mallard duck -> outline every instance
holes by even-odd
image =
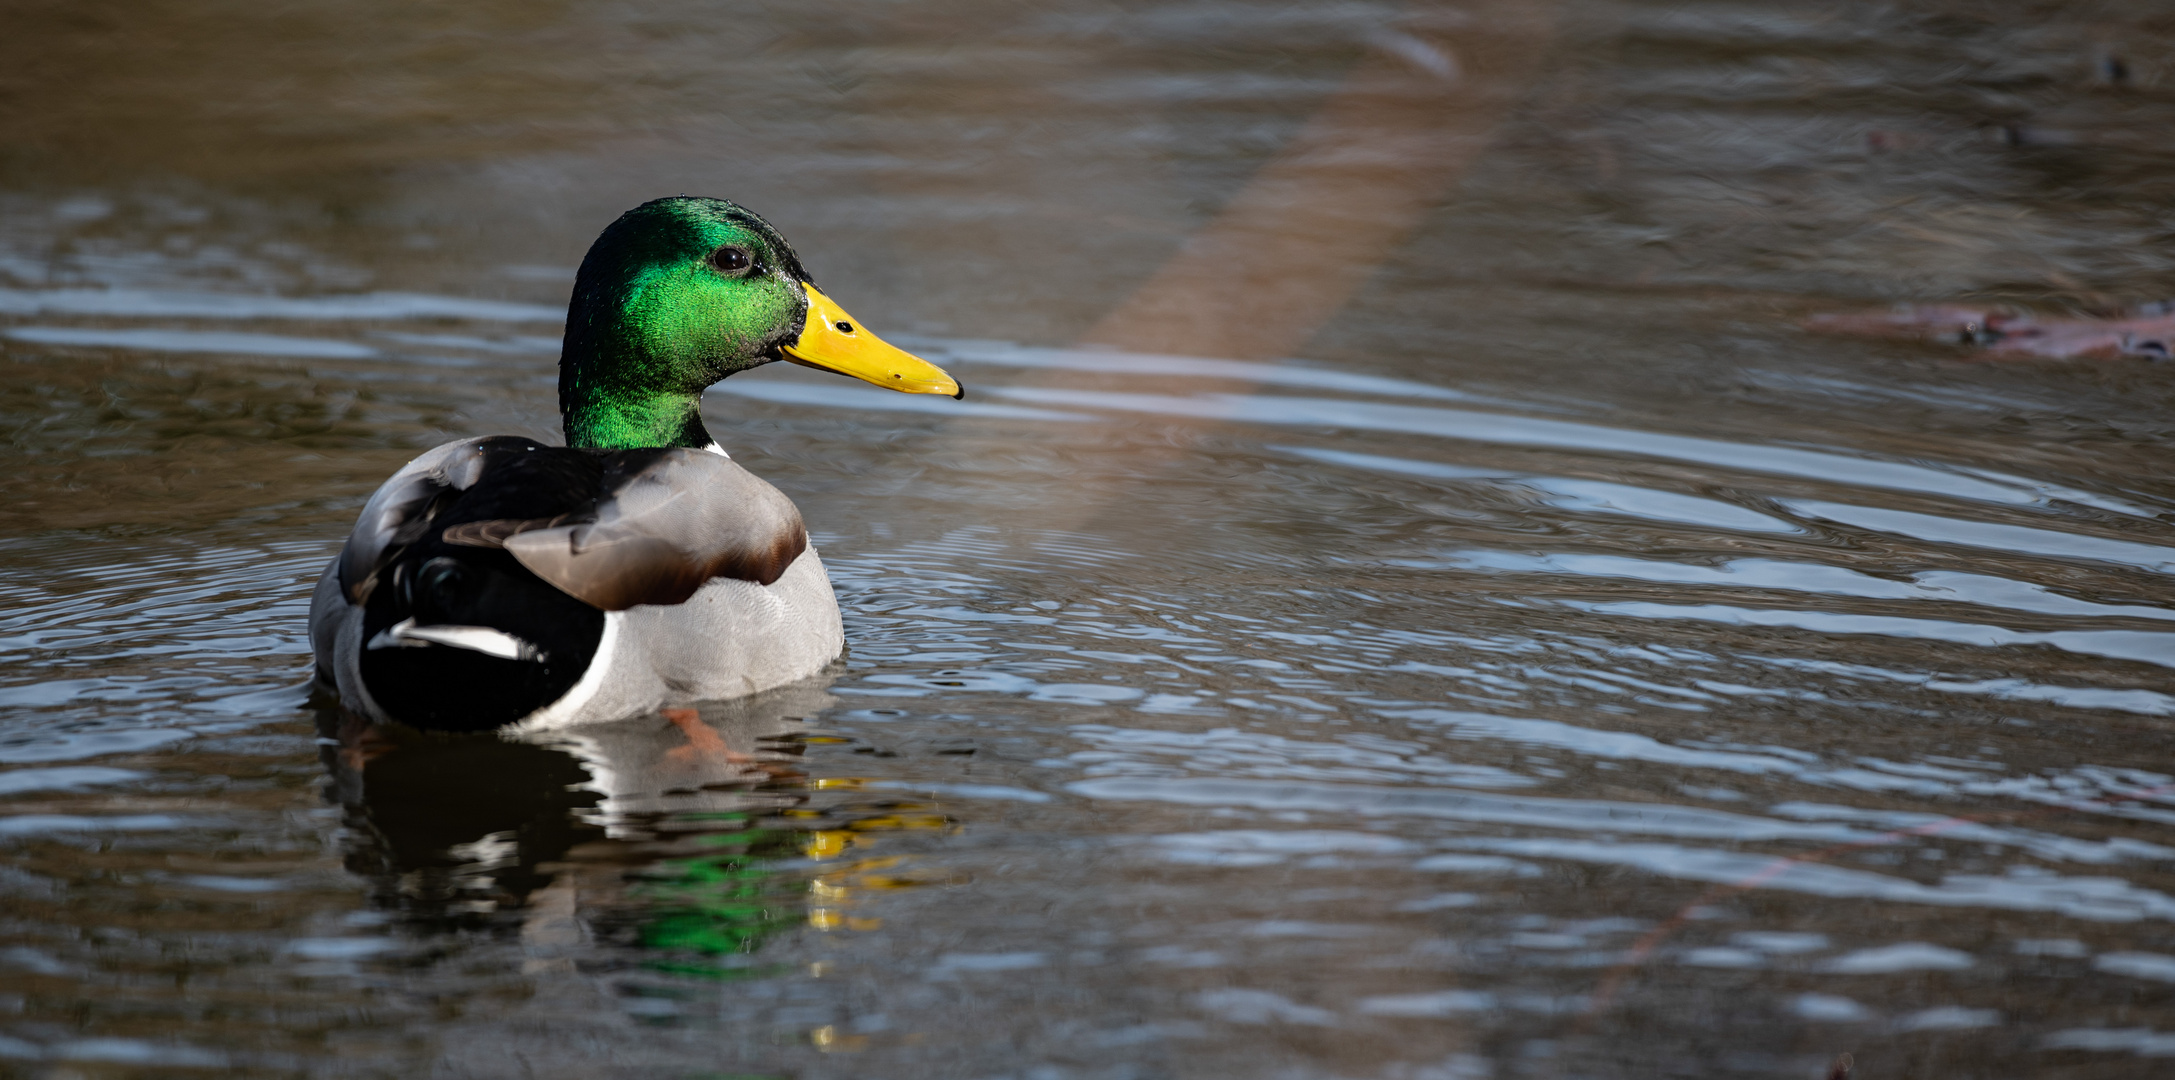
[[[364,718],[439,730],[541,729],[623,717],[671,703],[747,695],[815,675],[843,652],[842,625],[832,588],[795,505],[777,489],[736,464],[703,427],[699,402],[705,388],[732,374],[783,359],[909,393],[964,395],[951,375],[877,338],[819,290],[786,240],[761,217],[727,200],[675,196],[644,203],[603,230],[577,271],[560,362],[559,395],[567,446],[516,436],[471,437],[435,447],[403,466],[370,497],[342,550],[317,582],[309,621],[318,677]]]

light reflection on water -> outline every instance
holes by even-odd
[[[972,7],[923,6],[886,29],[918,47],[840,46],[787,21],[752,67],[775,114],[733,128],[747,172],[691,149],[551,135],[337,191],[372,211],[311,216],[287,204],[375,138],[264,151],[274,193],[7,166],[0,495],[0,1071],[1070,1077],[1812,1075],[1847,1050],[1870,1075],[2146,1074],[2175,1038],[2175,780],[2161,719],[2175,713],[2161,369],[1966,366],[1940,351],[1802,336],[1789,315],[1849,297],[1984,292],[2049,302],[2175,287],[2165,259],[2117,244],[2142,211],[2079,211],[2065,191],[2162,206],[2146,133],[2165,126],[2156,88],[2066,90],[2078,27],[1971,31],[1973,62],[2042,65],[2045,116],[2017,148],[1985,143],[1946,45],[1970,19],[1895,16],[1881,34],[1739,6],[1565,9],[1556,70],[1351,304],[1290,362],[1072,347],[1303,122],[1364,46],[1444,76],[1432,44],[1381,35],[1387,9],[1200,6],[1052,17],[983,38]],[[827,282],[968,383],[966,402],[904,397],[785,370],[735,377],[708,401],[710,427],[803,506],[845,603],[851,656],[823,683],[700,710],[714,744],[653,716],[546,741],[446,740],[357,732],[307,688],[306,590],[374,483],[416,450],[455,433],[552,432],[556,302],[601,213],[712,174],[782,224]],[[1058,78],[1015,56],[1040,41]]]

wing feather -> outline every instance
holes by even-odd
[[[592,521],[487,522],[457,542],[505,548],[528,569],[563,591],[603,610],[622,610],[639,604],[681,604],[712,578],[732,577],[767,585],[775,582],[808,545],[798,508],[781,492],[726,458],[701,451],[677,449],[631,459],[627,470],[606,480],[607,493],[597,504]]]
[[[486,444],[492,437],[479,437],[441,444],[410,461],[385,482],[366,503],[338,559],[338,582],[350,601],[358,604],[367,599],[378,571],[396,551],[420,538],[430,525],[435,503],[448,492],[465,490],[483,476]]]

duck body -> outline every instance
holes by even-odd
[[[961,395],[950,376],[875,339],[818,292],[783,241],[759,217],[723,200],[679,199],[644,204],[601,235],[578,275],[561,366],[561,402],[571,446],[555,446],[513,435],[446,442],[412,460],[378,488],[313,592],[310,629],[319,679],[364,718],[442,731],[541,730],[619,718],[671,703],[746,696],[810,677],[842,655],[844,640],[838,604],[797,508],[786,496],[730,459],[701,426],[700,390],[725,375],[780,358],[850,374],[893,389]]]
[[[673,700],[729,699],[811,677],[843,652],[843,631],[832,587],[794,507],[781,493],[718,452],[680,448],[600,451],[551,446],[503,435],[448,443],[416,458],[382,485],[313,595],[311,634],[319,670],[352,708],[371,719],[447,731],[558,727],[629,715]]]

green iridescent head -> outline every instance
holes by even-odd
[[[601,232],[578,270],[561,358],[560,397],[569,445],[582,447],[703,446],[711,441],[698,416],[701,391],[731,374],[782,358],[782,348],[800,336],[810,303],[803,287],[810,280],[789,243],[761,217],[727,200],[683,196],[654,200],[630,210]]]
[[[561,358],[560,401],[569,446],[605,449],[710,445],[699,416],[703,389],[736,372],[781,359],[847,375],[899,392],[964,396],[960,385],[943,371],[882,341],[816,288],[786,240],[758,215],[726,200],[680,196],[648,202],[622,215],[597,238],[578,272]]]

